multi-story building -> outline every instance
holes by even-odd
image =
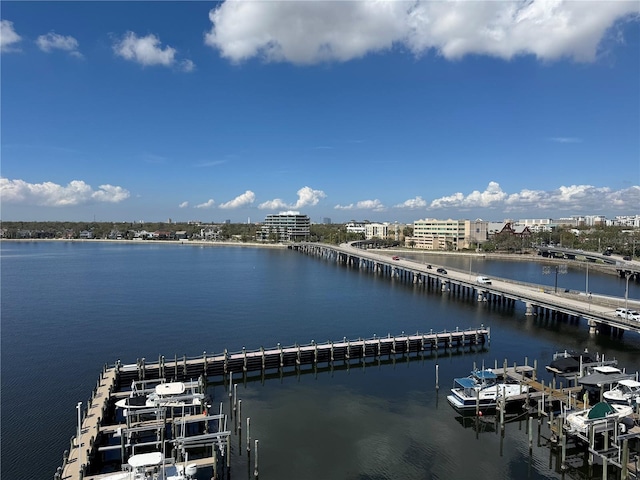
[[[267,215],[264,223],[260,230],[256,234],[256,241],[284,241],[289,242],[302,241],[308,239],[310,232],[310,218],[306,215],[302,215],[298,212],[282,212],[278,214]]]
[[[488,222],[480,220],[447,220],[426,219],[414,221],[413,236],[405,238],[405,245],[420,249],[433,250],[456,250],[467,248],[473,243],[482,243],[486,241],[488,237]]]
[[[350,222],[346,224],[345,225],[347,233],[363,234],[364,235],[366,234],[365,223]]]
[[[617,216],[611,221],[611,225],[619,226],[636,228],[640,228],[640,215],[631,215],[627,216]]]
[[[365,229],[365,238],[368,239],[375,239],[373,238],[382,239],[387,239],[389,232],[389,222],[383,223],[368,223],[364,225]]]

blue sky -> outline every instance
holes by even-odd
[[[262,1],[208,2],[1,2],[1,220],[191,221],[262,221],[267,214],[293,210],[308,214],[315,222],[360,220],[409,222],[426,218],[484,219],[555,218],[572,215],[640,215],[640,2],[553,1],[501,2],[393,1]]]

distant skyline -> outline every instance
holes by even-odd
[[[262,221],[269,214],[290,210],[306,214],[316,223],[328,217],[335,223],[366,220],[407,223],[426,218],[481,219],[555,218],[577,215],[635,215],[640,213],[640,2],[632,1],[425,2],[421,1],[237,1],[217,2],[2,2],[0,30],[2,99],[1,126],[0,218],[5,221],[174,221],[231,222]]]

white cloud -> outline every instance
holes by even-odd
[[[194,71],[195,67],[195,63],[188,59],[186,59],[181,61],[179,65],[181,70],[188,73]]]
[[[136,62],[144,66],[150,66],[159,65],[167,67],[172,67],[176,66],[181,70],[187,72],[194,71],[195,65],[191,60],[176,61],[177,50],[169,46],[162,47],[159,38],[152,34],[143,37],[139,37],[133,32],[129,31],[118,41],[114,43],[113,48],[115,54],[125,59]]]
[[[589,185],[580,185],[562,186],[555,190],[549,191],[524,189],[519,192],[510,194],[505,193],[496,182],[490,182],[485,192],[474,191],[467,195],[460,192],[433,200],[429,206],[429,210],[449,209],[500,208],[507,212],[542,210],[591,211],[599,211],[604,206],[611,206],[615,208],[626,208],[636,210],[640,204],[640,186],[633,186],[629,188],[613,192],[609,187],[596,187]]]
[[[303,207],[317,205],[321,199],[326,197],[326,194],[320,190],[315,190],[307,186],[305,186],[297,191],[298,198],[297,202],[293,204],[288,204],[281,199],[274,199],[262,203],[257,207],[260,209],[268,209],[272,210],[277,209],[299,209]]]
[[[553,142],[560,143],[582,143],[582,139],[577,137],[551,137],[549,140]]]
[[[78,50],[79,45],[77,40],[71,36],[64,36],[51,32],[45,35],[41,35],[37,38],[36,43],[41,50],[45,52],[50,52],[55,49],[66,51],[71,55],[82,59],[82,55]]]
[[[0,20],[0,52],[6,52],[19,51],[16,45],[21,41],[21,36],[16,33],[13,26],[13,22],[6,20]]]
[[[213,28],[205,35],[205,44],[219,50],[222,56],[236,62],[258,57],[270,61],[310,64],[328,61],[346,61],[397,47],[404,48],[419,56],[432,50],[448,59],[457,59],[470,54],[488,55],[508,60],[519,55],[533,55],[540,59],[551,60],[568,57],[578,61],[593,61],[606,32],[618,21],[640,13],[640,3],[635,1],[583,2],[556,0],[457,2],[433,1],[336,2],[314,1],[240,1],[228,0],[208,13]]]
[[[255,201],[255,195],[253,191],[247,190],[246,192],[238,196],[232,200],[228,202],[223,203],[219,205],[219,208],[224,209],[232,209],[242,207],[250,204]]]
[[[433,200],[429,206],[433,209],[444,208],[487,207],[491,207],[503,203],[507,196],[501,189],[498,183],[494,182],[490,182],[487,188],[484,192],[474,191],[466,196],[459,192],[452,195]]]
[[[273,210],[290,208],[290,207],[287,203],[280,199],[274,199],[262,203],[257,207],[260,209],[266,209]]]
[[[83,181],[75,180],[64,186],[59,185],[52,182],[46,182],[38,184],[29,183],[22,180],[10,180],[6,178],[0,178],[0,197],[4,203],[58,207],[65,206],[75,206],[99,202],[118,203],[128,198],[131,194],[124,188],[107,184],[101,185],[95,190]]]
[[[185,202],[181,202],[178,206],[180,208],[187,208],[189,206],[189,202],[187,201],[183,201]]]
[[[414,209],[423,208],[427,206],[427,202],[420,196],[416,196],[415,198],[409,199],[402,203],[394,206],[396,208],[401,208]]]
[[[213,199],[209,199],[207,202],[196,205],[195,208],[206,209],[211,208],[215,205],[215,201]]]
[[[298,200],[292,208],[296,209],[307,206],[314,206],[318,204],[321,199],[326,197],[326,195],[323,191],[319,190],[315,190],[307,186],[306,186],[297,191]]]
[[[360,201],[355,204],[343,205],[336,205],[333,209],[342,210],[370,210],[378,212],[386,210],[385,206],[377,199],[372,200],[366,200]]]

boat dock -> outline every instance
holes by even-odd
[[[54,480],[98,480],[107,476],[107,472],[118,471],[131,455],[145,453],[149,450],[167,452],[166,457],[180,464],[211,468],[216,479],[220,468],[229,475],[231,453],[229,421],[231,417],[238,432],[242,430],[241,400],[237,398],[233,377],[238,374],[245,376],[250,372],[273,373],[307,372],[304,366],[338,368],[351,365],[364,365],[372,360],[383,361],[416,357],[425,353],[443,350],[450,353],[481,348],[490,343],[490,329],[483,326],[473,329],[380,336],[319,343],[312,340],[309,344],[248,350],[243,347],[241,351],[216,354],[167,359],[161,355],[157,362],[149,363],[143,358],[132,364],[124,364],[119,360],[112,366],[105,365],[88,401],[77,403],[77,429],[63,455],[62,464],[54,474]],[[229,394],[229,416],[224,411],[222,402],[217,409],[208,402],[188,406],[151,406],[138,409],[116,409],[116,402],[136,394],[149,394],[157,384],[179,382],[190,389],[205,393],[209,381],[224,384]],[[249,432],[250,418],[246,419],[247,457],[252,449]],[[257,440],[255,440],[255,471],[257,476]]]
[[[536,379],[537,361],[532,368],[525,359],[525,365],[508,367],[506,359],[502,368],[498,368],[497,361],[491,371],[499,378],[509,383],[518,384],[529,387],[521,394],[498,399],[494,421],[476,404],[475,425],[479,430],[481,424],[495,424],[495,431],[504,433],[506,424],[514,421],[525,422],[530,451],[533,447],[533,420],[537,417],[538,427],[538,447],[542,444],[542,419],[546,419],[549,435],[547,442],[557,460],[557,472],[565,472],[583,467],[586,461],[590,470],[597,468],[602,470],[602,478],[607,478],[607,471],[614,470],[614,478],[629,479],[639,479],[640,443],[640,405],[636,404],[628,410],[633,413],[627,417],[615,415],[595,416],[584,421],[584,430],[578,430],[569,423],[573,414],[592,408],[582,386],[573,386],[574,374],[562,379],[567,382],[565,387],[562,382],[556,383],[556,379],[548,383]],[[513,413],[507,414],[508,407],[517,405],[522,406]],[[573,443],[573,456],[568,454],[568,443]]]
[[[313,340],[308,344],[303,345],[283,346],[279,344],[275,347],[268,349],[263,348],[250,350],[244,348],[240,351],[231,353],[226,350],[219,354],[209,355],[205,352],[201,356],[193,358],[181,357],[168,360],[163,355],[155,363],[147,363],[145,359],[140,359],[134,364],[125,365],[117,363],[120,378],[126,380],[152,378],[172,378],[176,380],[187,380],[202,375],[207,378],[216,377],[225,377],[231,374],[242,374],[250,372],[284,369],[290,367],[299,368],[305,365],[311,365],[358,362],[370,358],[378,358],[437,350],[448,350],[485,345],[490,343],[490,329],[483,326],[479,328],[462,330],[457,328],[450,331],[408,334],[380,336],[375,335],[371,338],[349,340],[345,337],[341,340],[318,343]]]

